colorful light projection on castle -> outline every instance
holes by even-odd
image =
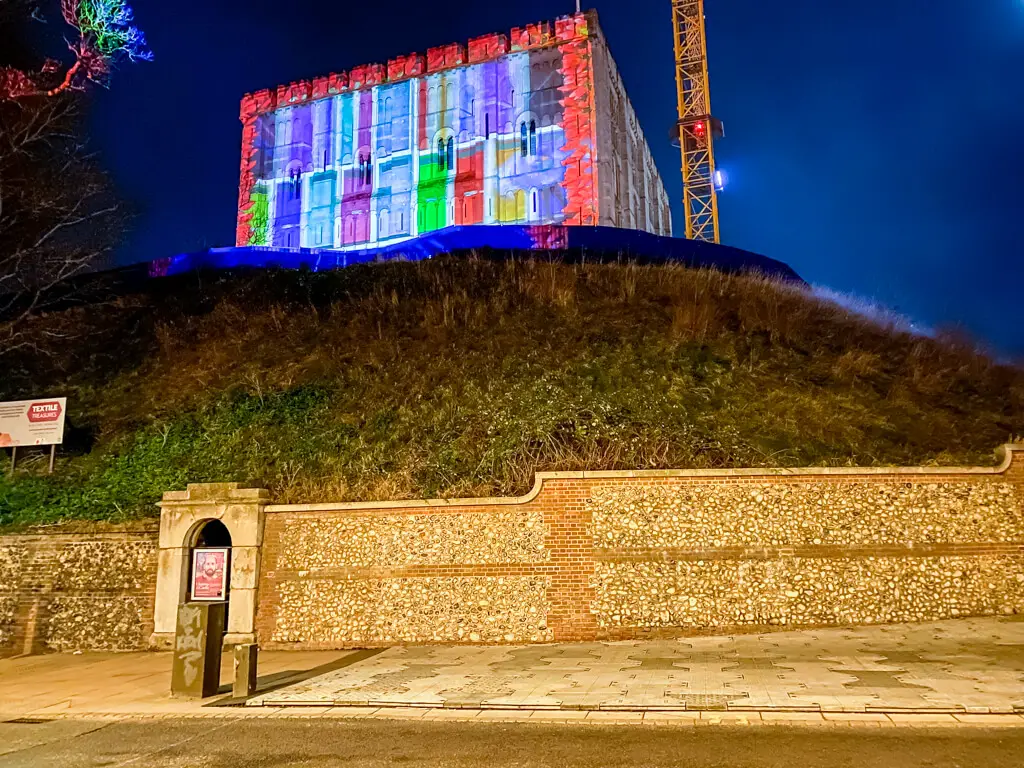
[[[514,30],[511,37],[495,35],[475,39],[467,46],[451,45],[356,70],[247,96],[241,108],[244,127],[242,176],[237,244],[293,248],[354,249],[379,247],[458,224],[598,224],[594,174],[593,80],[586,14]]]

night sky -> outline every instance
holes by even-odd
[[[783,260],[814,284],[875,299],[930,326],[960,326],[1008,355],[1024,355],[1024,97],[1024,2],[1015,0],[707,0],[713,107],[726,126],[726,139],[719,144],[719,162],[731,180],[721,200],[724,242]],[[139,216],[120,261],[129,263],[233,242],[240,150],[239,102],[243,93],[521,25],[574,10],[573,0],[450,3],[289,0],[134,0],[137,19],[155,53],[155,62],[123,67],[95,102],[96,147]],[[678,154],[666,141],[676,113],[669,0],[596,0],[601,21],[673,202],[682,196]],[[682,231],[681,205],[675,202],[676,232]]]

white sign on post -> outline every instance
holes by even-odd
[[[63,443],[66,407],[66,398],[46,399],[0,403],[0,448],[11,447],[58,445]]]

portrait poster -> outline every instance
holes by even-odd
[[[229,550],[225,548],[206,548],[193,550],[193,562],[191,599],[195,601],[222,601],[226,599],[228,571],[228,560]]]

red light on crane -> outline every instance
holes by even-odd
[[[705,138],[705,126],[704,122],[698,122],[694,124],[694,134],[699,138]]]

